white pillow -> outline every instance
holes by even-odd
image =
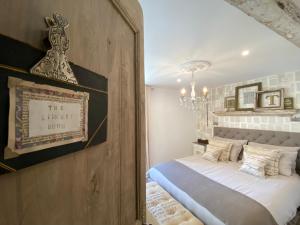
[[[210,161],[215,162],[217,162],[221,154],[224,149],[225,148],[214,146],[209,144],[206,146],[206,150],[205,152],[202,156],[202,158],[203,158]]]
[[[253,153],[249,152],[244,152],[244,161],[241,167],[240,166],[240,171],[250,174],[255,176],[264,178],[265,176],[265,170],[266,162],[265,158]]]
[[[251,146],[247,145],[244,145],[244,153],[251,153],[261,157],[265,159],[266,163],[265,170],[266,175],[273,176],[275,176],[279,174],[279,162],[281,154],[279,150],[266,150],[260,147]]]
[[[223,148],[223,150],[219,158],[220,161],[229,161],[231,149],[232,147],[232,143],[228,142],[221,141],[215,140],[211,139],[213,140],[209,140],[209,144],[215,146]]]
[[[236,162],[237,161],[241,151],[242,151],[243,145],[247,144],[248,141],[246,140],[239,140],[223,138],[216,136],[213,138],[216,140],[227,142],[233,143],[232,144],[232,146],[230,156],[230,161]]]
[[[249,142],[248,146],[253,146],[262,147],[263,149],[270,150],[279,150],[281,154],[281,157],[279,163],[279,174],[287,176],[290,176],[295,172],[297,155],[298,155],[299,147],[293,147],[281,146],[262,144],[253,142]]]

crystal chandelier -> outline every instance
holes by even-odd
[[[207,106],[208,98],[207,99],[208,93],[208,88],[204,86],[202,90],[202,95],[197,96],[196,92],[196,82],[194,78],[194,73],[200,71],[204,71],[208,69],[211,65],[208,61],[197,60],[191,61],[190,61],[181,65],[184,71],[192,74],[192,80],[190,84],[191,90],[190,96],[187,96],[187,90],[183,87],[180,92],[181,94],[180,99],[179,97],[180,105],[181,105],[193,111],[198,111],[202,109],[206,106]]]

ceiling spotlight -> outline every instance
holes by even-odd
[[[241,55],[243,56],[247,56],[251,53],[250,52],[249,50],[246,50],[242,51]]]
[[[177,80],[177,83],[180,83],[181,81],[181,79],[179,77]]]
[[[287,33],[286,36],[289,40],[290,39],[294,38],[294,35],[291,33]]]

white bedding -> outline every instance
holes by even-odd
[[[242,172],[238,170],[241,164],[234,162],[221,162],[213,163],[203,159],[198,155],[185,158],[179,159],[177,161],[211,179],[243,194],[257,201],[267,208],[279,225],[286,225],[296,215],[296,211],[300,204],[300,177],[296,174],[290,177],[283,176],[269,177],[265,179],[259,178]],[[196,202],[185,193],[170,182],[156,169],[152,168],[150,171],[152,180],[153,179],[159,183],[171,194],[202,220],[206,225],[225,225],[221,221]]]

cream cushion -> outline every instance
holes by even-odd
[[[265,176],[265,172],[266,160],[265,158],[253,153],[249,152],[245,152],[244,155],[244,161],[241,167],[240,166],[240,171],[250,174],[255,176],[264,178]]]
[[[232,146],[230,154],[230,161],[236,162],[237,161],[240,154],[242,150],[243,146],[243,145],[247,144],[248,141],[246,140],[239,140],[224,138],[216,136],[215,135],[214,140],[216,140],[226,142],[232,143]]]
[[[226,142],[218,140],[211,139],[210,141],[209,139],[209,144],[215,146],[223,148],[223,150],[219,158],[220,161],[229,161],[230,157],[231,149],[233,144],[230,142]]]
[[[266,175],[273,176],[275,176],[279,174],[279,162],[281,154],[279,150],[270,150],[266,151],[265,149],[258,147],[251,146],[247,145],[244,145],[244,160],[247,154],[245,153],[250,153],[255,154],[261,158],[263,158],[264,159],[266,163],[265,170]]]
[[[155,182],[150,182],[146,184],[146,201],[147,209],[151,215],[157,222],[157,224],[162,225],[205,225],[193,215],[179,203],[167,192]]]
[[[206,147],[206,151],[205,152],[202,156],[202,158],[203,158],[210,161],[215,162],[217,162],[219,159],[222,153],[225,149],[226,148],[219,147],[212,145],[208,144]]]
[[[279,174],[287,176],[291,176],[295,171],[296,165],[296,160],[298,155],[299,147],[293,147],[281,146],[262,144],[253,142],[249,142],[248,146],[253,146],[260,147],[266,150],[279,150],[281,153],[281,157],[279,163]]]

